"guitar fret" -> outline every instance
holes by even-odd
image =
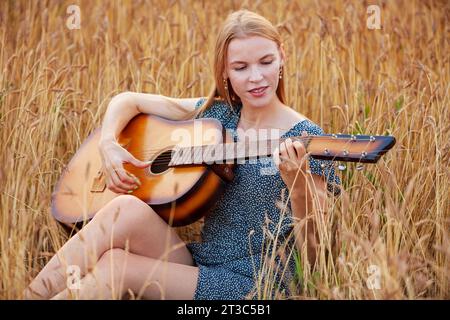
[[[226,163],[233,163],[234,161],[235,156],[236,152],[235,147],[235,143],[226,143],[225,146],[226,150],[225,153],[226,159]]]
[[[191,149],[191,153],[190,164],[194,164],[196,159],[197,146],[196,148],[196,146],[192,146]]]
[[[237,149],[236,152],[237,163],[240,164],[246,163],[245,162],[246,153],[245,155],[246,150],[245,145],[243,148],[243,144],[238,142],[236,148]]]
[[[186,151],[185,154],[183,158],[183,164],[190,164],[192,161],[192,147],[188,147],[187,149],[186,147]]]
[[[194,149],[195,149],[194,153],[194,157],[193,164],[201,164],[203,161],[202,157],[203,153],[202,152],[203,146],[195,146]]]
[[[248,151],[249,149],[249,158],[258,158],[259,156],[259,151],[258,153],[259,146],[263,144],[262,142],[256,141],[251,141],[249,144]]]
[[[205,163],[210,164],[214,163],[216,151],[215,153],[216,147],[216,145],[207,145],[206,144],[205,149],[203,152],[203,159]]]
[[[191,155],[189,159],[189,164],[193,164],[195,160],[195,151],[197,150],[194,145],[192,148],[191,146]]]
[[[222,144],[218,144],[213,147],[215,151],[214,150],[215,156],[213,157],[215,162],[215,163],[219,164],[223,164],[224,162],[224,158],[223,160],[224,151],[223,146]]]
[[[208,162],[207,161],[209,157],[207,153],[208,149],[208,145],[205,145],[201,147],[201,151],[200,153],[202,161],[202,163]]]
[[[171,155],[171,159],[169,163],[169,165],[175,165],[177,164],[177,160],[178,152],[177,152],[173,150]]]

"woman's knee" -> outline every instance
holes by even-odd
[[[123,249],[119,248],[113,248],[104,252],[97,263],[96,267],[97,267],[98,271],[109,275],[113,274],[115,278],[126,274],[125,268],[127,264],[126,260],[129,254],[129,252]]]
[[[135,236],[139,236],[141,230],[146,230],[144,226],[151,226],[156,214],[146,203],[136,197],[128,195],[120,195],[112,200],[96,214],[92,220],[93,225],[96,225],[108,238],[113,234],[114,246],[122,248],[125,246],[126,242],[131,240]]]
[[[101,266],[101,267],[112,266],[114,270],[115,270],[119,268],[123,265],[126,260],[128,253],[126,250],[119,248],[113,248],[104,252],[100,258],[97,264]]]
[[[145,222],[152,218],[153,215],[156,214],[150,206],[138,198],[134,196],[130,195],[119,195],[108,203],[107,205],[94,216],[94,219],[99,220],[108,220],[114,223],[133,222],[129,225],[137,225]]]
[[[103,278],[106,282],[113,281],[113,284],[123,295],[125,286],[127,286],[127,269],[126,271],[128,253],[126,250],[118,248],[112,248],[103,253],[95,267],[97,275]],[[120,288],[118,286],[120,285],[124,287]]]

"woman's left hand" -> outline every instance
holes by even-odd
[[[308,157],[308,155],[304,146],[300,141],[293,141],[288,137],[279,147],[274,150],[273,157],[274,161],[280,172],[281,177],[287,186],[289,190],[305,190],[307,176],[310,172]],[[301,136],[309,136],[304,130]]]

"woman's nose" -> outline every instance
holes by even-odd
[[[258,67],[253,67],[251,70],[250,77],[250,81],[256,82],[262,79],[262,74]]]

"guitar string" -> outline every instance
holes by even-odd
[[[163,159],[161,158],[157,158],[153,163],[152,161],[152,165],[155,164],[167,164],[171,159],[169,156],[168,158]],[[360,153],[348,153],[347,156],[348,157],[355,155],[360,155]],[[332,160],[339,156],[334,155],[332,156],[330,156],[330,160],[333,161],[338,161],[336,160]],[[194,163],[194,160],[191,158],[188,159],[193,161],[185,164],[202,164],[200,163]],[[231,160],[229,159],[221,159],[224,161]],[[361,157],[358,158],[361,159]],[[322,160],[324,159],[319,159]]]
[[[142,151],[134,153],[134,155],[147,155],[150,153],[157,152],[161,150],[161,148],[156,148],[152,149],[146,149]],[[328,137],[314,136],[312,137],[299,138],[299,140],[304,140],[309,142],[312,139],[316,140],[329,139]],[[204,145],[185,147],[181,147],[181,149],[186,148],[186,149],[200,147],[215,145],[215,146],[220,145],[218,144],[212,144],[208,145]],[[225,145],[244,143],[241,141],[242,142],[238,142],[220,143],[220,144]],[[346,140],[351,141],[350,139],[344,138],[338,138],[336,139],[342,140]],[[370,141],[370,139],[360,139],[357,141]],[[272,139],[274,140],[261,140],[264,141],[268,141],[266,142],[273,141],[277,141],[277,139]],[[252,141],[249,143],[258,142],[256,141]],[[247,142],[249,141],[245,141],[247,147]]]
[[[137,152],[132,155],[137,156],[143,156],[145,157],[150,155],[151,156],[155,155],[157,153],[152,153],[153,150],[154,150],[158,151],[162,149],[160,149],[151,149],[140,152]],[[156,159],[157,160],[161,160],[158,162],[162,163],[165,162],[170,159],[172,159],[172,155],[171,154],[167,154],[156,158],[154,162],[152,163],[157,163]],[[359,152],[355,152],[355,153],[352,152],[348,152],[349,157],[352,154],[360,154]],[[197,150],[191,149],[193,153],[194,151],[196,155],[199,152],[195,151]],[[187,150],[193,147],[185,147],[186,149]],[[197,147],[204,147],[202,146],[194,146],[194,148]],[[204,151],[200,153],[202,155]],[[310,137],[309,140],[311,139]],[[144,161],[146,160],[141,160]]]
[[[151,164],[164,164],[169,162],[173,159],[172,158],[171,156],[162,156],[164,157],[159,157],[154,160]],[[355,153],[351,152],[350,152],[345,156],[348,157],[353,157],[357,156],[358,158],[362,158],[360,152]],[[191,164],[195,162],[193,155],[191,156],[186,158],[186,160],[190,160],[190,162],[184,164]],[[332,160],[339,156],[337,155],[329,155],[330,159],[328,160],[334,161]],[[248,155],[244,158],[257,158],[258,156],[252,156]],[[232,159],[224,158],[223,161],[231,160]],[[263,156],[259,156],[261,157],[269,157],[269,155],[265,155]],[[240,159],[243,157],[239,157],[235,159]],[[197,156],[204,156],[201,154]],[[214,160],[214,158],[210,160]],[[234,156],[233,159],[235,158]],[[333,160],[336,161],[338,160]]]
[[[147,150],[146,150],[134,153],[135,156],[143,156],[145,157],[150,155],[152,156],[158,154],[151,152],[154,150],[158,152],[162,149],[157,149],[149,150],[151,149]],[[186,150],[193,150],[190,152],[198,153],[197,149],[194,150],[194,148],[202,148],[205,146],[216,146],[220,144],[212,144],[210,145],[204,145],[198,146],[184,147],[180,148],[182,149],[186,148]],[[173,156],[169,155],[164,155],[166,156],[161,156],[156,159],[164,159],[166,160],[171,158]],[[223,144],[222,142],[222,145],[224,145],[224,149],[226,149],[225,145],[237,144],[241,143],[242,145],[242,142],[232,142],[228,143]],[[305,139],[304,140],[309,142],[312,138],[313,137],[305,137]],[[247,141],[245,141],[245,147],[250,146],[248,145],[254,141],[247,143]],[[276,139],[274,140],[263,140],[266,141],[276,141]],[[204,150],[203,152],[200,154],[203,154]]]
[[[262,143],[266,142],[268,143],[271,141],[278,141],[275,139],[271,140],[264,140],[252,141],[248,141],[242,142],[244,141],[232,142],[224,143],[222,142],[215,144],[200,145],[196,146],[191,146],[181,147],[181,149],[186,148],[186,149],[199,147],[212,146],[217,146],[221,144],[225,146],[226,145],[228,145],[237,144],[237,145],[245,143],[246,146],[252,143]],[[153,149],[146,149],[140,152],[143,153],[151,151],[158,151],[162,149],[160,148],[157,148]],[[307,138],[309,139],[305,139],[305,141],[308,140],[308,141],[312,139],[313,138]],[[177,146],[172,146],[175,147]]]
[[[171,160],[172,160],[172,157],[168,155],[168,156],[159,157],[155,159],[152,163],[153,164],[165,164]],[[350,157],[360,156],[357,158],[361,159],[361,153],[359,152],[350,152],[345,156]],[[185,164],[194,164],[195,159],[191,159],[193,158],[193,155],[189,156],[191,157],[186,158],[186,160],[191,160],[192,162]],[[339,156],[337,155],[332,155],[334,156],[329,155],[330,159],[328,160],[334,161],[338,161],[336,160],[332,160]],[[225,161],[229,160],[231,159],[221,159]],[[253,158],[259,156],[250,156]],[[203,156],[203,154],[199,154],[199,156]],[[269,155],[264,155],[264,157],[267,156]],[[241,158],[240,156],[239,159]]]

